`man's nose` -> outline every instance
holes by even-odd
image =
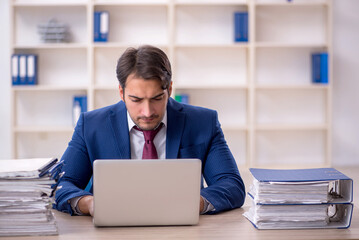
[[[144,101],[143,103],[142,110],[142,114],[146,117],[150,117],[152,114],[152,107],[150,101]]]

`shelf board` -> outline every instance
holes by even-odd
[[[322,89],[324,90],[329,88],[329,85],[327,84],[320,84],[294,85],[275,84],[271,85],[262,85],[258,84],[254,87],[258,90],[315,90]]]
[[[84,43],[42,43],[38,44],[31,44],[27,45],[21,44],[15,44],[14,49],[86,49],[87,47],[88,46]]]
[[[257,48],[328,48],[328,45],[324,43],[288,43],[282,42],[284,43],[278,42],[269,42],[261,41],[254,43],[254,45]]]
[[[285,2],[259,2],[254,4],[257,6],[263,6],[274,7],[283,6],[287,7],[294,6],[309,6],[307,7],[314,6],[328,6],[328,2],[327,1],[317,2],[313,1],[315,2],[310,1],[306,2],[294,1],[290,2],[289,1]]]
[[[92,45],[94,48],[102,49],[100,48],[124,48],[133,47],[137,47],[144,44],[133,43],[129,43],[113,42],[96,42],[92,43]],[[168,48],[169,46],[169,45],[162,43],[148,43],[148,44],[161,48]]]
[[[245,125],[231,126],[230,125],[228,126],[224,124],[222,126],[222,130],[225,131],[247,131],[248,129],[249,128]]]
[[[232,89],[245,90],[249,89],[247,85],[196,85],[174,85],[174,89],[183,90],[206,90],[225,89]]]
[[[87,1],[85,0],[80,1],[76,0],[70,1],[69,0],[65,1],[52,1],[54,2],[43,0],[34,0],[32,1],[15,1],[13,4],[13,6],[18,7],[52,7],[65,6],[72,7],[77,6],[86,7],[87,5]]]
[[[16,126],[15,125],[14,130],[16,133],[69,133],[73,132],[74,128],[75,127],[69,126]]]
[[[34,85],[21,85],[17,86],[12,86],[12,90],[18,92],[24,92],[41,91],[45,91],[43,92],[50,91],[87,91],[88,88],[85,86],[52,86]]]
[[[220,44],[212,43],[214,44],[202,43],[204,44],[199,43],[187,44],[175,44],[174,47],[177,48],[247,48],[249,47],[249,43],[247,42],[240,42],[236,43],[232,43],[226,44],[227,43]]]
[[[123,1],[113,0],[104,2],[95,0],[94,3],[94,5],[95,7],[100,6],[142,6],[168,6],[167,1],[148,1],[132,0],[134,1],[129,0]]]
[[[276,131],[281,130],[279,131],[286,130],[306,130],[310,131],[315,130],[326,130],[328,129],[328,125],[326,124],[281,124],[277,123],[279,124],[258,124],[255,126],[255,130],[260,131]]]
[[[117,85],[115,86],[96,86],[95,85],[94,90],[105,91],[117,91],[119,90],[119,86]]]
[[[219,5],[218,6],[228,5],[230,6],[234,5],[236,6],[240,5],[247,6],[248,4],[247,0],[243,0],[241,1],[237,0],[233,0],[215,1],[203,1],[197,2],[192,0],[188,0],[186,1],[175,1],[174,4],[176,6],[211,6],[211,5],[215,6]]]

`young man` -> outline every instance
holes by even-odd
[[[218,120],[217,112],[212,110],[178,103],[170,97],[172,91],[171,66],[166,54],[160,49],[150,46],[142,46],[137,49],[131,48],[127,49],[118,61],[116,72],[119,83],[119,90],[122,101],[110,106],[81,114],[72,138],[62,158],[65,162],[63,169],[65,173],[59,183],[54,207],[60,211],[81,215],[86,214],[93,215],[93,205],[92,188],[89,192],[84,190],[92,175],[93,161],[97,159],[128,159],[155,158],[164,159],[187,158],[199,158],[202,162],[202,173],[208,187],[201,189],[200,213],[215,213],[243,206],[245,196],[245,189],[234,159],[227,145]],[[146,139],[148,135],[153,135],[151,140]]]

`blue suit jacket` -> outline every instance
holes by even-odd
[[[245,196],[245,188],[234,159],[227,145],[218,120],[217,111],[181,104],[170,98],[167,107],[167,120],[166,158],[170,159],[181,158],[197,158],[202,160],[202,172],[208,187],[201,189],[201,195],[216,207],[214,213],[243,206]],[[62,158],[64,162],[63,170],[65,173],[60,180],[58,190],[56,191],[54,208],[64,212],[73,213],[68,199],[80,196],[92,194],[92,190],[88,191],[84,190],[92,175],[93,162],[97,159],[131,159],[129,133],[127,119],[127,109],[123,101],[116,104],[82,114],[79,119],[72,138]]]

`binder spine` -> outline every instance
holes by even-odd
[[[19,85],[25,85],[27,82],[27,70],[26,55],[19,55]]]
[[[236,12],[234,15],[234,34],[235,36],[234,41],[237,42],[248,42],[248,12]]]
[[[13,54],[11,58],[11,71],[12,81],[12,85],[18,85],[20,84],[19,67],[19,56],[15,54]]]
[[[83,112],[87,112],[87,96],[83,95],[85,96],[74,96],[73,101],[73,126],[77,126],[76,125],[81,113]]]
[[[94,12],[94,40],[95,42],[99,41],[100,37],[100,12]]]
[[[324,52],[320,53],[314,53],[313,52],[311,62],[312,60],[312,82],[315,83],[319,83],[326,84],[329,82],[328,79],[328,53]]]
[[[178,102],[186,104],[189,104],[189,95],[187,94],[176,94],[175,96],[175,100]]]
[[[32,85],[36,85],[37,83],[37,56],[35,55],[27,55],[27,84]]]
[[[98,12],[94,12],[94,41],[97,42],[106,42],[108,41],[109,25],[109,12],[105,11],[96,11]]]

